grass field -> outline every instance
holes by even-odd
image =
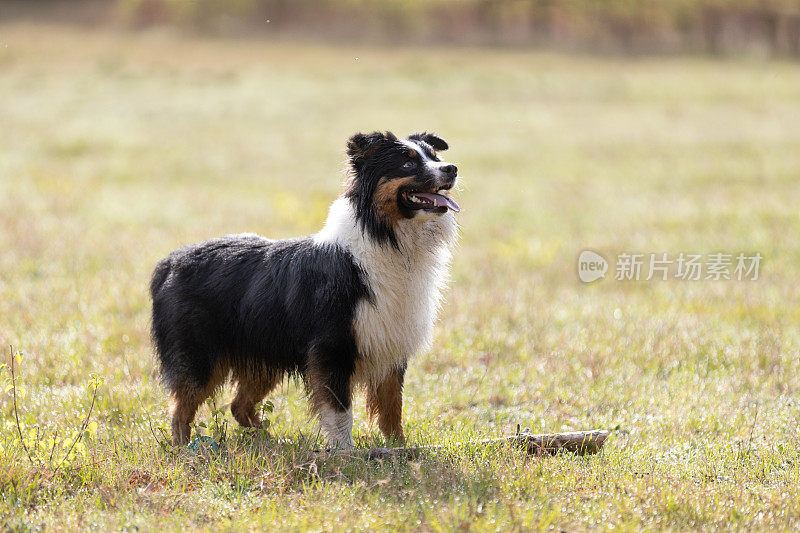
[[[16,365],[19,421],[28,453],[20,442],[10,388],[0,397],[0,524],[16,531],[93,529],[440,530],[799,528],[800,524],[800,283],[800,64],[773,61],[711,60],[690,57],[632,60],[479,49],[385,49],[201,40],[160,33],[122,34],[5,24],[0,33],[0,345],[25,353]],[[165,446],[166,406],[148,337],[148,280],[155,261],[180,244],[238,231],[285,237],[316,232],[341,186],[344,140],[356,130],[437,131],[451,143],[448,158],[461,168],[462,235],[433,349],[411,362],[404,413],[410,443],[444,443],[513,432],[518,423],[535,431],[613,428],[602,455],[532,459],[512,449],[457,449],[416,459],[371,463],[349,458],[316,458],[310,451],[317,432],[300,388],[287,382],[273,398],[272,441],[240,433],[226,409],[228,390],[216,398],[217,412],[202,408],[198,421],[227,436],[219,450],[201,455]],[[764,256],[758,281],[614,281],[613,265],[605,280],[586,286],[576,277],[577,254],[588,247],[612,259],[621,252],[668,253],[759,252]],[[362,446],[381,440],[365,420],[362,397],[358,399],[355,434]]]

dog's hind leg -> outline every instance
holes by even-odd
[[[202,400],[195,394],[187,394],[183,391],[179,391],[174,394],[170,402],[170,410],[172,417],[171,425],[173,445],[183,445],[188,444],[190,437],[190,425]]]
[[[255,406],[260,401],[279,384],[282,373],[275,371],[264,370],[251,372],[234,370],[234,379],[238,382],[236,395],[231,404],[231,411],[233,416],[242,427],[262,427],[262,421],[255,410]]]
[[[187,380],[171,388],[173,392],[170,404],[170,408],[172,419],[171,425],[172,433],[172,444],[177,445],[186,445],[190,439],[190,426],[200,405],[207,398],[222,384],[227,374],[223,369],[218,368],[211,373],[210,378],[204,385],[198,386]]]
[[[391,372],[380,384],[368,384],[366,402],[367,410],[370,420],[377,418],[379,428],[386,439],[397,444],[404,444],[405,440],[402,424],[402,393],[405,369],[401,368]]]

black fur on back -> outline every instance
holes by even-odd
[[[185,387],[204,387],[216,367],[304,374],[310,365],[332,373],[333,389],[339,380],[345,388],[358,355],[351,325],[357,302],[369,296],[364,274],[347,251],[333,245],[315,245],[310,238],[273,241],[249,234],[228,236],[181,248],[171,253],[157,265],[152,278],[152,334],[160,360],[164,384],[173,392]],[[340,399],[349,401],[349,396],[343,393]]]

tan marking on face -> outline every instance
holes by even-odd
[[[412,149],[409,149],[408,153],[409,157],[414,158],[418,157],[419,155],[417,151]]]
[[[388,225],[392,226],[404,218],[400,211],[397,201],[398,197],[398,190],[403,187],[411,185],[415,180],[416,175],[407,177],[390,179],[385,177],[381,178],[375,191],[374,198],[377,213]]]

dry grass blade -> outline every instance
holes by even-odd
[[[16,426],[21,445],[22,445],[31,464],[35,463],[31,453],[25,442],[25,439],[22,433],[18,412],[17,389],[16,385],[15,364],[15,359],[13,348],[13,346],[10,346],[10,356],[11,354],[10,370],[12,382],[13,408]]]

